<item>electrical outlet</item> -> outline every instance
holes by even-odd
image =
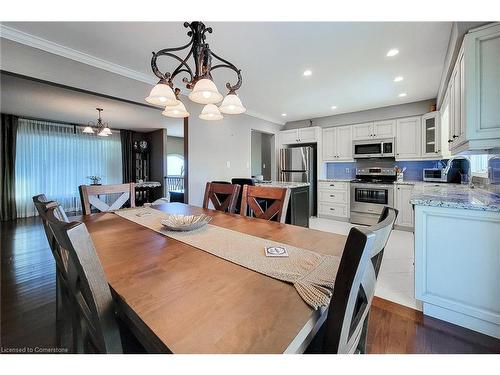
[[[345,168],[345,173],[350,173],[350,168]]]
[[[226,167],[229,168],[231,167],[231,165],[230,161],[226,161]]]
[[[263,167],[264,170],[266,168],[266,164],[264,162]]]

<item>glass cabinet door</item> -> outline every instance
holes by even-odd
[[[439,141],[439,128],[438,115],[436,111],[431,113],[423,116],[422,120],[423,124],[423,147],[422,154],[430,157],[434,157],[438,156],[440,152]]]

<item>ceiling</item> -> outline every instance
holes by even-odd
[[[142,106],[60,87],[2,73],[0,77],[1,97],[0,108],[2,112],[16,115],[85,125],[90,121],[96,122],[98,115],[96,108],[103,108],[102,118],[104,122],[108,122],[111,128],[128,129],[145,132],[161,128],[167,129],[167,135],[183,137],[183,121],[162,116],[159,109]]]
[[[206,38],[213,51],[242,69],[243,81],[239,94],[250,114],[280,123],[417,101],[436,97],[440,80],[451,30],[451,22],[257,22],[251,23],[205,22],[215,30]],[[59,22],[31,23],[8,22],[3,24],[13,28],[127,68],[144,76],[154,78],[150,65],[151,52],[164,48],[183,45],[189,39],[181,22]],[[228,79],[235,80],[229,71],[224,73],[222,69],[214,72],[213,76],[220,90],[225,90],[224,85]],[[176,65],[165,57],[159,64],[162,69],[171,69]],[[385,55],[390,48],[398,48],[401,53],[391,58]],[[395,76],[404,76],[403,82],[393,82]],[[313,72],[309,77],[302,76],[307,68]],[[408,93],[405,98],[397,97],[402,92]]]

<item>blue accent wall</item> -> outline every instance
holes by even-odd
[[[395,161],[393,166],[397,166],[403,169],[406,167],[404,174],[404,180],[414,180],[421,181],[423,178],[423,168],[442,168],[443,166],[439,160],[423,160],[421,161]],[[347,162],[345,163],[327,163],[327,178],[332,179],[354,179],[356,172],[356,162]],[[350,172],[345,172],[347,167]]]

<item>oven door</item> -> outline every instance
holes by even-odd
[[[374,141],[354,141],[353,144],[353,152],[354,158],[364,158],[377,157],[381,157],[383,153],[383,143],[379,141],[378,142]]]
[[[351,186],[351,205],[350,210],[355,212],[373,214],[380,214],[384,206],[394,207],[394,190],[393,185],[373,184],[363,184],[353,183]]]

